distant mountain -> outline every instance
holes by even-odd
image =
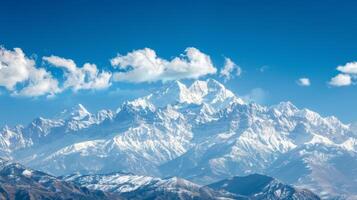
[[[14,163],[1,159],[0,160],[0,199],[33,200],[44,200],[57,199],[55,200],[80,199],[92,200],[103,199],[122,199],[117,196],[107,194],[101,191],[87,189],[87,188],[78,186],[72,183],[67,182],[45,173],[27,168],[19,164]]]
[[[218,192],[212,189],[198,185],[184,179],[175,177],[163,179],[153,177],[122,173],[111,173],[113,174],[101,175],[75,175],[67,176],[63,178],[66,181],[73,182],[82,186],[94,189],[117,194],[125,198],[134,200],[155,199],[166,199],[189,200],[209,200],[226,198],[224,199],[239,199],[237,195],[230,194],[222,192]]]
[[[162,199],[197,200],[202,199],[209,200],[218,199],[255,200],[261,199],[278,200],[319,200],[320,198],[310,191],[302,189],[297,189],[291,186],[282,183],[270,177],[256,174],[243,177],[236,177],[211,184],[207,186],[202,186],[180,178],[174,177],[162,179],[158,178],[122,173],[113,173],[104,175],[72,175],[64,177],[64,180],[78,184],[91,189],[102,190],[106,192],[114,193],[126,198],[139,200],[146,199]]]
[[[274,200],[319,200],[320,198],[309,190],[302,189],[298,189],[288,185],[286,185],[270,177],[258,174],[254,174],[243,177],[235,177],[217,182],[207,186],[216,190],[222,190],[227,191],[234,194],[244,196],[250,199],[256,199],[267,200],[265,199]]]
[[[298,190],[290,186],[282,184],[272,178],[260,175],[255,175],[244,177],[235,177],[232,179],[222,181],[206,186],[202,186],[180,178],[174,177],[162,179],[153,177],[136,175],[125,173],[119,173],[91,175],[81,175],[77,174],[60,177],[55,177],[45,173],[25,167],[19,164],[2,159],[0,159],[0,199],[26,199],[47,200],[54,199],[58,200],[65,199],[84,199],[88,200],[95,199],[109,200],[130,199],[134,200],[155,199],[199,200],[237,199],[241,200],[260,199],[282,200],[286,199],[307,200],[316,200],[320,198],[307,190]]]
[[[323,117],[311,110],[298,108],[289,101],[268,107],[252,103],[247,103],[230,91],[222,84],[212,79],[197,81],[188,86],[178,81],[169,83],[157,91],[143,97],[124,102],[115,112],[104,110],[92,114],[82,104],[61,113],[52,119],[37,118],[27,126],[5,127],[0,131],[0,156],[13,159],[33,168],[57,175],[65,175],[78,172],[82,174],[97,173],[109,173],[119,171],[130,172],[141,175],[160,177],[176,176],[201,184],[208,184],[227,178],[255,173],[270,175],[290,184],[309,189],[325,198],[336,197],[357,197],[357,133],[356,126],[345,124],[334,117]]]

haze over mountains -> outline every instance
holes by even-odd
[[[322,117],[317,113],[307,109],[299,109],[290,102],[283,102],[277,105],[268,107],[246,102],[231,92],[222,84],[212,79],[204,81],[195,81],[192,85],[187,86],[178,81],[167,84],[161,89],[149,95],[124,103],[118,107],[117,111],[105,110],[92,114],[82,104],[61,113],[52,119],[37,118],[31,124],[12,127],[4,127],[0,132],[0,156],[11,159],[38,170],[55,175],[111,173],[121,171],[149,177],[165,177],[169,176],[180,177],[201,185],[206,185],[228,178],[257,173],[269,175],[289,184],[308,189],[325,198],[339,197],[352,199],[357,197],[357,130],[348,124],[344,124],[334,117]]]

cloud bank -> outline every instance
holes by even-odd
[[[12,96],[24,96],[28,97],[43,96],[53,96],[67,90],[77,91],[82,90],[97,90],[109,88],[115,82],[126,82],[137,83],[163,81],[161,82],[183,79],[197,79],[204,76],[217,73],[217,69],[212,62],[210,56],[193,47],[187,48],[184,53],[169,60],[159,57],[153,49],[147,48],[135,50],[124,55],[119,54],[110,60],[111,68],[107,71],[102,70],[94,64],[86,63],[80,67],[71,59],[64,58],[54,55],[42,57],[42,66],[36,66],[36,62],[33,58],[26,56],[24,52],[19,48],[15,48],[11,50],[6,49],[0,45],[0,87],[5,88]],[[350,62],[335,68],[339,73],[330,79],[328,84],[335,87],[339,87],[352,85],[357,82],[357,62]],[[229,58],[225,58],[225,62],[218,75],[226,81],[241,75],[242,69]],[[252,94],[246,96],[247,99],[261,99],[264,95],[264,91],[257,89],[252,91]],[[297,80],[298,85],[306,87],[311,85],[310,79],[305,76]],[[56,69],[61,71],[55,77],[52,73]]]
[[[36,66],[36,61],[26,56],[24,52],[19,48],[8,50],[0,46],[0,86],[9,91],[11,95],[32,97],[45,95],[49,96],[53,96],[66,90],[71,90],[75,91],[84,90],[94,90],[105,89],[111,86],[113,81],[131,82],[135,83],[161,81],[167,81],[183,79],[196,79],[209,74],[215,74],[217,70],[214,66],[209,56],[197,49],[192,47],[186,49],[183,54],[170,60],[158,57],[153,49],[146,48],[130,52],[125,55],[118,55],[110,60],[110,62],[113,68],[109,71],[100,70],[95,64],[87,63],[80,67],[71,59],[64,58],[54,55],[41,57],[43,61],[41,67]],[[226,62],[226,71],[230,67],[238,67],[230,60]],[[55,68],[61,71],[61,75],[56,74],[55,77],[52,73]]]
[[[184,79],[195,79],[210,74],[215,74],[217,70],[213,65],[209,56],[195,48],[191,47],[185,50],[184,54],[171,60],[168,60],[158,57],[155,51],[149,48],[139,49],[141,50],[135,50],[125,55],[118,55],[114,58],[111,61],[112,66],[117,68],[122,71],[114,73],[113,77],[115,81],[132,82],[136,83],[145,82],[166,81]]]

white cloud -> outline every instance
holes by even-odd
[[[48,57],[43,57],[43,60],[47,62],[56,67],[60,68],[64,70],[64,77],[65,79],[63,85],[63,89],[67,89],[70,88],[74,90],[74,91],[88,89],[103,89],[109,87],[111,84],[110,80],[112,75],[110,72],[106,72],[104,71],[100,72],[95,64],[85,63],[82,68],[77,67],[74,61],[70,59],[67,59],[52,55]]]
[[[343,86],[348,86],[352,84],[352,79],[350,75],[346,74],[338,74],[338,75],[332,78],[329,83],[330,85],[338,87]]]
[[[47,94],[49,95],[47,96],[52,96],[56,94],[57,93],[61,92],[61,90],[58,86],[58,82],[57,80],[52,78],[52,75],[43,69],[40,69],[35,71],[35,72],[30,74],[29,84],[18,92],[14,93],[17,95],[24,96],[41,96]]]
[[[229,58],[225,58],[225,62],[224,66],[220,72],[220,76],[224,77],[225,81],[230,80],[233,76],[232,74],[235,70],[235,75],[238,76],[240,76],[242,72],[242,69],[237,65]]]
[[[28,80],[30,72],[34,67],[35,63],[33,60],[27,58],[23,52],[20,48],[14,48],[14,51],[8,50],[2,47],[0,49],[0,85],[4,87],[9,90],[15,90],[15,86],[19,83],[23,82],[27,80]]]
[[[310,79],[308,78],[300,78],[299,80],[298,78],[297,84],[301,86],[306,86],[304,87],[309,86],[311,85]]]
[[[350,62],[343,65],[339,66],[335,69],[343,73],[341,73],[332,78],[331,79],[329,82],[330,85],[338,87],[344,86],[348,86],[356,83],[357,81],[357,62]]]
[[[192,47],[185,50],[185,54],[178,57],[176,57],[169,61],[162,58],[157,57],[156,53],[153,49],[146,48],[139,50],[135,50],[125,55],[119,55],[111,60],[112,66],[117,67],[123,71],[114,73],[113,77],[115,81],[136,82],[134,83],[144,82],[165,81],[183,79],[195,79],[208,74],[214,74],[217,70],[213,65],[209,56],[201,52],[197,49]]]
[[[29,96],[38,96],[47,94],[52,95],[59,92],[58,83],[52,76],[49,72],[42,68],[37,68],[35,65],[35,61],[25,56],[24,52],[19,48],[14,48],[13,51],[0,47],[0,86],[4,87],[14,95]]]
[[[338,66],[337,69],[337,70],[347,74],[357,74],[357,62],[349,62],[342,66]]]

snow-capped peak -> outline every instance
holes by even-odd
[[[200,98],[201,97],[207,95],[208,91],[208,85],[206,81],[204,81],[198,80],[194,82],[189,88],[190,92]]]
[[[192,104],[200,105],[204,103],[208,104],[216,108],[220,103],[219,107],[224,107],[230,102],[237,102],[244,105],[244,101],[237,97],[229,90],[224,87],[224,85],[213,79],[209,79],[206,81],[198,80],[192,83],[189,87],[179,81],[175,81],[167,84],[164,88],[157,91],[145,97],[139,98],[134,100],[126,103],[137,108],[150,108],[150,110],[154,110],[153,106],[158,108],[165,107],[169,105],[181,105],[178,107],[182,107],[183,105]]]
[[[60,118],[65,119],[69,119],[80,120],[85,118],[86,117],[90,116],[91,114],[82,104],[78,104],[74,106],[70,109],[67,109],[61,112],[60,117]]]
[[[151,97],[151,99],[155,106],[162,107],[169,105],[167,104],[171,104],[173,105],[179,103],[196,103],[192,100],[190,91],[188,89],[185,84],[184,84],[179,81],[176,81],[172,83],[168,83],[168,85],[161,90],[158,91],[154,93]]]
[[[280,102],[279,104],[272,106],[272,109],[274,109],[279,112],[281,113],[279,114],[284,114],[290,116],[294,115],[298,110],[299,112],[299,110],[294,104],[289,101],[285,101],[287,102]]]

